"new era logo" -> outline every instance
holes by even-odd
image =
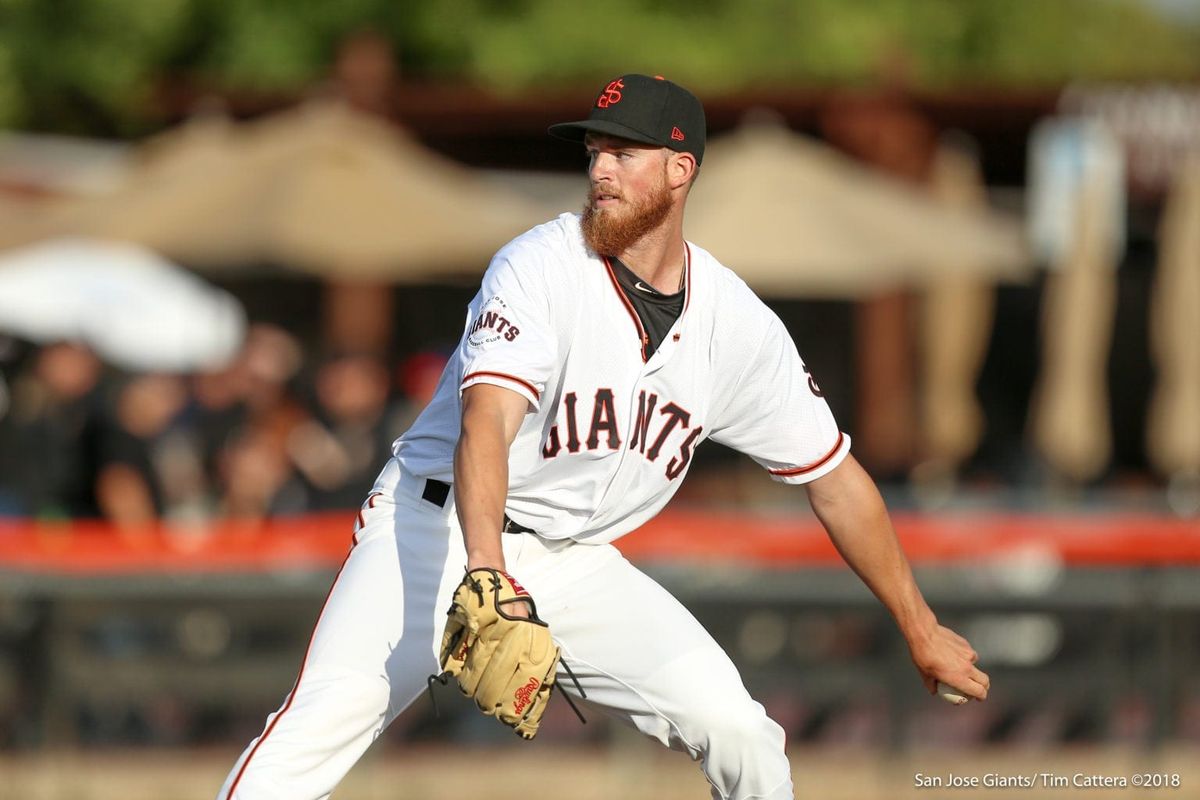
[[[677,127],[673,127],[670,136],[671,139],[677,141],[684,141],[685,137],[682,131]]]

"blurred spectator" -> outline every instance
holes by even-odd
[[[332,357],[319,368],[314,380],[315,418],[296,426],[288,440],[288,451],[310,489],[309,502],[314,510],[357,507],[361,504],[390,448],[392,439],[386,416],[389,391],[388,369],[381,359],[368,354],[346,354]]]
[[[6,417],[11,405],[11,397],[9,389],[7,376],[11,369],[11,362],[15,361],[19,349],[15,340],[0,334],[0,423]]]
[[[248,331],[239,362],[234,368],[242,371],[241,379],[244,383],[244,398],[252,421],[268,425],[272,417],[287,417],[294,409],[290,383],[300,371],[303,363],[303,351],[298,341],[281,327],[257,322]]]
[[[116,395],[111,416],[102,430],[98,472],[94,489],[101,514],[119,525],[148,524],[166,511],[202,495],[204,482],[199,455],[174,427],[187,403],[186,385],[180,377],[154,374],[133,377],[124,384]]]
[[[82,345],[64,342],[45,347],[33,355],[28,370],[16,375],[11,387],[11,409],[0,425],[0,450],[6,454],[0,465],[0,496],[7,497],[10,512],[44,518],[94,516],[98,513],[92,484],[97,467],[99,388],[103,368],[95,355]]]
[[[432,396],[448,359],[440,353],[421,352],[404,359],[398,368],[369,351],[343,351],[321,363],[313,375],[309,408],[298,398],[297,379],[304,367],[304,351],[294,336],[277,326],[257,322],[250,327],[238,358],[223,369],[191,375],[137,374],[106,382],[103,364],[82,345],[64,343],[3,354],[5,392],[0,404],[0,515],[47,517],[103,517],[123,526],[136,526],[158,519],[202,521],[216,517],[260,519],[271,515],[358,507],[395,438],[412,424]]]
[[[260,519],[275,514],[295,513],[304,510],[305,500],[302,492],[291,480],[291,466],[285,451],[267,430],[252,427],[233,440],[221,453],[218,465],[218,478],[222,493],[219,509],[223,516],[245,519]]]
[[[297,513],[306,509],[306,492],[297,479],[288,456],[287,443],[294,430],[308,420],[308,415],[294,397],[292,382],[303,364],[303,351],[295,338],[281,328],[260,323],[251,326],[237,364],[221,377],[210,376],[207,382],[208,400],[215,403],[214,416],[208,423],[233,425],[214,457],[220,500],[217,507],[226,515],[247,518],[259,518],[275,513]]]
[[[0,517],[19,513],[21,505],[18,487],[13,485],[8,478],[13,474],[20,457],[9,433],[9,424],[6,419],[11,408],[11,400],[10,377],[13,373],[17,358],[18,347],[16,341],[0,334]]]
[[[193,376],[191,384],[192,402],[192,429],[196,438],[205,473],[214,484],[209,491],[215,493],[215,483],[220,455],[244,425],[248,414],[246,402],[247,388],[246,373],[240,361],[220,371],[203,372]]]

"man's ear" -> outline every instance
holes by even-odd
[[[668,184],[671,189],[675,189],[688,185],[698,167],[695,158],[691,153],[683,152],[671,152],[668,157],[667,172]]]

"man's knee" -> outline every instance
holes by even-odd
[[[708,745],[705,749],[719,748],[736,750],[759,751],[765,749],[783,751],[785,742],[784,730],[767,716],[762,705],[748,698],[743,702],[733,705],[714,706],[699,723],[703,729],[703,738]]]
[[[753,798],[757,800],[773,800],[793,797],[790,770],[785,751],[785,735],[783,729],[767,716],[762,706],[748,697],[742,702],[714,708],[697,722],[704,730],[697,742],[704,770],[713,788],[713,798]]]

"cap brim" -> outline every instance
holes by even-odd
[[[549,134],[556,138],[574,142],[583,142],[587,133],[594,133],[622,138],[641,143],[663,147],[665,145],[647,135],[619,123],[606,120],[584,120],[575,122],[561,123],[552,125],[547,129]]]

